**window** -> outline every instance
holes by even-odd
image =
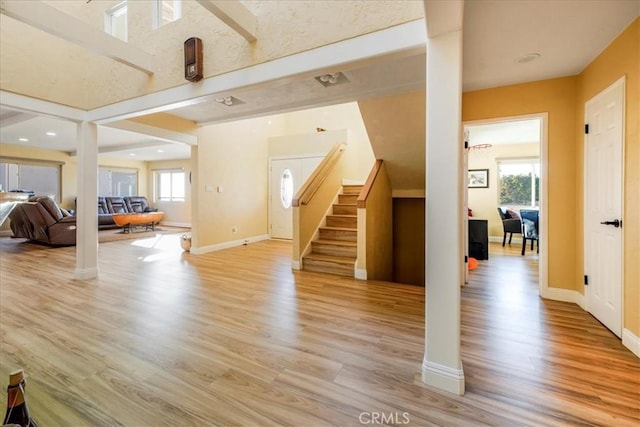
[[[4,161],[0,163],[0,189],[3,191],[12,191],[16,190],[29,192],[36,195],[48,195],[53,196],[55,200],[60,201],[60,188],[61,164],[38,164],[29,162],[13,161]]]
[[[170,170],[166,171],[156,171],[156,201],[163,201],[184,202],[185,198],[185,173],[181,170]]]
[[[124,1],[106,12],[105,17],[105,32],[126,42],[127,40],[127,2]]]
[[[182,7],[181,0],[154,0],[154,30],[166,24],[180,19],[182,15]]]
[[[98,193],[102,196],[133,196],[138,195],[137,185],[138,179],[138,171],[122,170],[113,170],[104,168],[100,168],[98,178]]]
[[[539,207],[540,169],[539,159],[518,159],[498,161],[499,189],[499,205],[503,206],[507,205],[517,207]]]
[[[284,208],[287,209],[291,207],[293,195],[293,190],[294,186],[292,173],[289,169],[285,169],[282,174],[280,186],[280,193],[281,202]]]

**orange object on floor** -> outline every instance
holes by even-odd
[[[468,260],[468,270],[470,271],[475,269],[478,265],[478,260],[472,257],[469,257]]]

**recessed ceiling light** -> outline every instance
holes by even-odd
[[[57,134],[55,132],[49,131],[45,133],[48,136],[56,136]]]
[[[27,142],[30,140],[27,138],[22,137],[17,139],[19,140],[17,141],[23,142]]]
[[[158,153],[162,153],[165,151],[162,149],[158,149],[157,151]]]
[[[130,156],[136,156],[136,154],[134,153],[129,153]]]
[[[531,62],[541,57],[541,53],[531,53],[521,57],[516,60],[517,63],[522,63],[520,64]]]

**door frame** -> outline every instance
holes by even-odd
[[[540,119],[540,151],[539,155],[540,167],[540,180],[539,233],[540,237],[539,242],[539,264],[538,268],[539,284],[539,293],[542,298],[559,299],[555,294],[553,288],[549,288],[548,283],[548,177],[548,112],[521,115],[498,117],[487,119],[463,121],[463,131],[466,126],[473,125],[492,124],[513,121],[536,119]],[[468,156],[468,150],[465,150],[465,156]],[[465,191],[469,190],[465,186]]]
[[[272,238],[271,234],[272,214],[272,181],[271,183],[272,175],[272,161],[311,158],[322,157],[326,157],[327,153],[318,152],[316,153],[305,153],[285,155],[268,156],[268,179],[267,183],[268,189],[268,205],[267,220],[268,234],[270,239]]]
[[[621,85],[623,97],[622,102],[622,115],[621,166],[621,188],[622,192],[621,197],[621,210],[620,215],[624,225],[625,199],[625,188],[624,184],[625,170],[626,115],[626,76],[623,76],[611,84],[594,95],[584,103],[584,124],[588,123],[587,110],[587,105],[592,102],[595,98]],[[585,132],[583,136],[583,207],[582,211],[583,219],[583,275],[586,274],[587,268],[586,264],[588,255],[587,249],[587,243],[588,227],[587,220],[588,216],[586,200],[587,202],[588,189],[586,184],[587,180],[587,151],[586,147],[588,136]],[[625,235],[624,227],[621,231],[621,258],[620,263],[621,275],[620,298],[621,334],[620,339],[624,331],[624,315],[625,301],[624,297],[625,281],[624,273],[625,269],[625,262],[624,251]],[[587,285],[583,285],[584,303],[583,307],[587,312],[592,313],[590,311]]]

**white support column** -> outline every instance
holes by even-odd
[[[464,188],[462,178],[461,117],[462,49],[462,32],[459,26],[457,29],[429,37],[427,43],[427,80],[426,89],[427,109],[426,212],[426,276],[425,353],[421,376],[426,384],[459,395],[464,394],[464,373],[462,368],[460,348],[460,288],[464,279],[462,272],[464,267],[462,240],[462,192]]]
[[[81,121],[77,126],[77,208],[76,263],[75,278],[82,280],[98,277],[98,234],[97,203],[98,173],[97,124]]]

